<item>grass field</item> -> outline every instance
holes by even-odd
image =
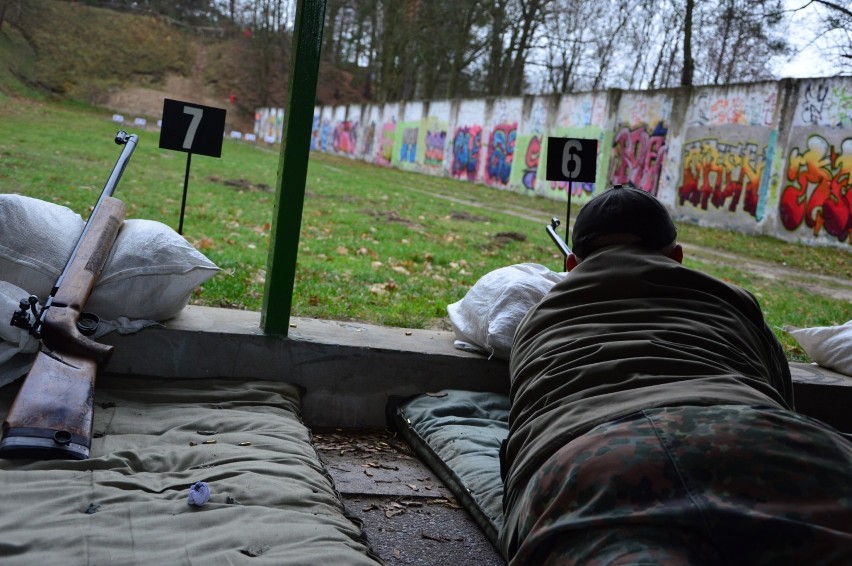
[[[442,178],[409,173],[322,154],[312,154],[308,175],[292,311],[295,316],[361,321],[403,327],[446,327],[446,306],[460,299],[481,276],[498,267],[531,261],[558,270],[562,261],[543,229],[550,216],[564,217],[566,204]],[[264,148],[226,140],[221,160],[198,156],[192,160],[184,236],[223,269],[192,300],[198,304],[259,311],[262,301],[278,159],[277,148]],[[109,114],[92,108],[0,96],[0,193],[18,193],[62,204],[87,217],[120,150],[111,142],[116,130]],[[186,162],[185,154],[158,149],[158,131],[139,131],[140,143],[116,195],[128,205],[128,217],[158,220],[177,229]],[[748,288],[759,297],[770,323],[793,359],[806,359],[794,341],[778,328],[786,324],[801,326],[837,325],[852,318],[852,305],[805,292],[755,276],[740,265],[721,266],[689,260],[688,264]],[[816,273],[850,278],[850,254],[835,249],[805,248],[777,240],[681,225],[681,241],[734,252]]]

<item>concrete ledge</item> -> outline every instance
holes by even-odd
[[[389,397],[406,397],[447,388],[509,393],[509,363],[456,349],[452,332],[417,330],[293,317],[288,338],[264,335],[260,327],[260,313],[188,305],[181,314],[164,325],[128,335],[109,334],[102,340],[117,347],[104,372],[123,375],[184,378],[223,378],[281,380],[304,386],[303,417],[307,424],[318,427],[384,427],[385,409]],[[846,432],[852,432],[852,421],[848,409],[852,404],[852,379],[813,364],[792,363],[791,367],[798,410]]]
[[[260,313],[245,311],[189,306],[178,316],[161,327],[152,327],[130,335],[109,334],[101,340],[117,347],[104,372],[123,375],[186,378],[247,378],[288,381],[304,386],[303,417],[307,424],[318,427],[383,427],[385,423],[385,405],[391,396],[405,397],[447,388],[460,388],[509,394],[508,363],[453,348],[453,332],[400,329],[366,324],[293,318],[288,338],[264,335],[260,327]]]

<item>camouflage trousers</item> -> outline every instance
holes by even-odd
[[[516,538],[519,544],[510,564],[537,565],[554,564],[670,564],[685,565],[746,564],[852,564],[852,442],[838,432],[816,421],[781,409],[738,406],[687,406],[647,410],[598,427],[568,443],[545,462],[533,476],[520,500]]]

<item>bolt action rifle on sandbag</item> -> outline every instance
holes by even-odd
[[[556,231],[556,228],[560,226],[560,222],[557,218],[553,217],[550,224],[546,226],[547,233],[559,249],[563,256],[563,270],[567,271],[567,264],[566,266],[567,257],[572,253],[569,247],[564,240],[560,237]]]
[[[31,296],[21,301],[19,310],[12,315],[11,325],[25,329],[42,341],[42,346],[3,423],[0,444],[0,458],[88,459],[91,445],[93,413],[93,396],[97,366],[107,360],[112,352],[112,346],[98,343],[89,338],[97,329],[98,317],[83,311],[123,224],[126,211],[124,203],[112,196],[135,148],[138,137],[119,130],[114,141],[124,147],[84,228],[63,270],[41,308],[37,297]]]

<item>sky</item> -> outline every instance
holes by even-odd
[[[840,69],[830,58],[826,57],[821,45],[824,45],[824,40],[817,39],[817,31],[819,27],[818,6],[811,5],[803,10],[794,13],[791,18],[788,34],[788,40],[792,46],[798,53],[787,59],[780,59],[774,62],[774,70],[779,78],[789,77],[794,78],[811,78],[833,76],[840,73]],[[785,0],[786,9],[795,9],[807,4],[807,0]],[[840,0],[838,4],[847,5],[851,2]]]

